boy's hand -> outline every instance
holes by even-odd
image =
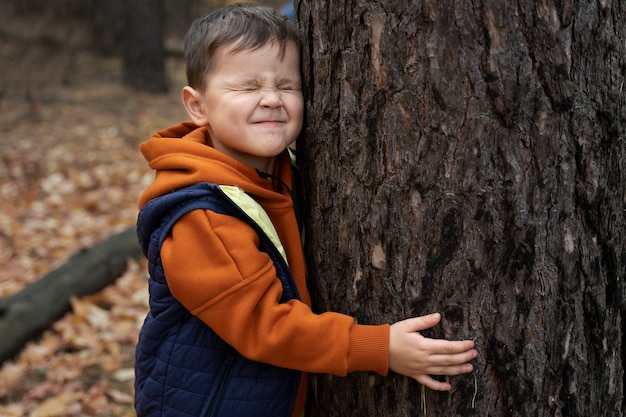
[[[458,375],[472,372],[473,367],[469,362],[477,356],[473,341],[469,340],[461,341],[450,341],[442,339],[435,339],[425,338],[418,332],[432,327],[440,321],[441,317],[439,313],[404,320],[393,324],[390,328],[389,355],[389,369],[397,373],[414,378],[423,385],[433,390],[446,391],[451,389],[450,383],[441,382],[434,379],[429,375]]]

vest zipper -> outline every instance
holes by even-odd
[[[201,413],[199,417],[218,417],[225,391],[226,391],[227,382],[230,376],[231,367],[234,361],[233,355],[227,350],[226,354],[221,366],[219,375],[214,379],[214,384]]]

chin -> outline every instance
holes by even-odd
[[[266,146],[264,146],[265,152],[268,156],[276,156],[286,150],[293,141],[281,140],[276,142],[272,141],[266,143]]]

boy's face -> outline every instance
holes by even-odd
[[[186,106],[195,123],[207,126],[215,148],[248,165],[264,171],[270,169],[274,157],[284,151],[300,132],[303,122],[303,100],[301,85],[299,51],[297,45],[289,42],[281,59],[279,43],[272,42],[258,49],[231,52],[233,44],[220,47],[216,53],[216,66],[207,77],[205,92],[194,91],[202,116],[197,121]]]

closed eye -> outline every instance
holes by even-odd
[[[292,84],[285,84],[287,85],[282,85],[278,86],[278,89],[282,91],[300,91],[301,89],[302,88],[298,85]]]
[[[259,89],[260,87],[259,83],[255,80],[242,80],[241,82],[233,83],[230,88],[234,91],[240,91],[244,92],[251,91],[255,91]]]

